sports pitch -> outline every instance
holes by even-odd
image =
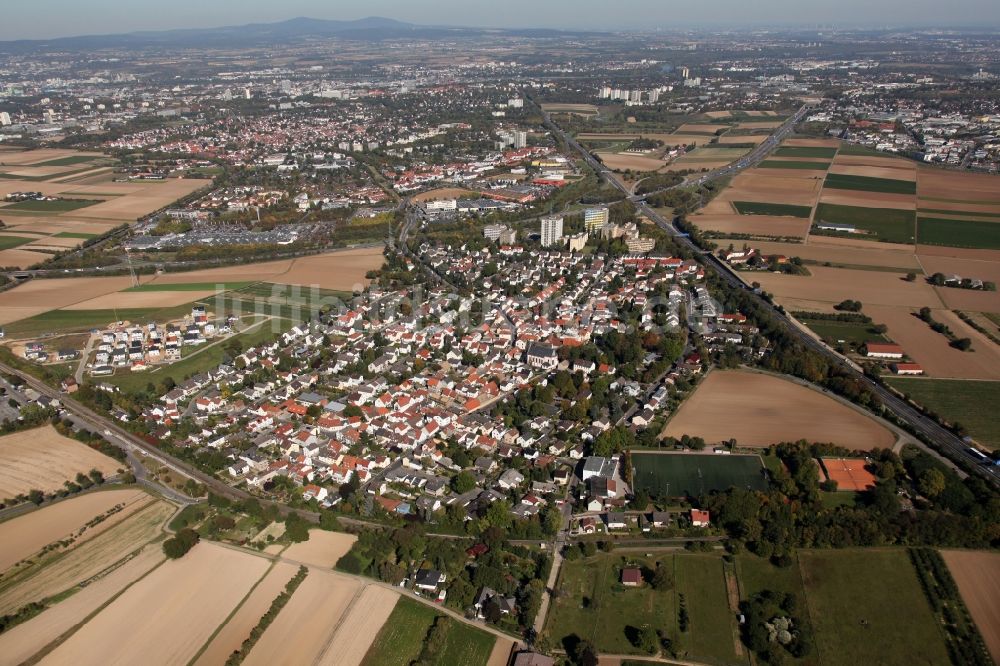
[[[732,486],[763,491],[767,486],[760,457],[753,455],[685,454],[667,454],[634,452],[632,456],[633,480],[634,489],[646,491],[649,495],[670,497],[697,496],[708,492],[725,490]]]

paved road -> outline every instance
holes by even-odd
[[[542,112],[545,125],[579,153],[598,173],[600,177],[618,189],[635,204],[638,210],[675,238],[675,242],[700,258],[701,262],[733,288],[745,291],[774,318],[783,324],[788,332],[805,347],[819,354],[849,377],[859,382],[879,397],[885,410],[893,414],[936,448],[933,454],[971,467],[975,473],[995,485],[1000,486],[1000,466],[976,464],[968,453],[969,445],[959,437],[899,397],[888,388],[857,371],[848,360],[798,327],[786,314],[754,292],[730,266],[711,253],[706,253],[677,228],[648,205],[643,197],[632,196],[626,187],[613,178],[610,171],[551,120],[549,114]],[[776,133],[748,156],[729,166],[702,176],[687,185],[702,184],[711,180],[736,174],[764,159],[793,128],[794,123],[787,122]],[[808,110],[804,107],[789,119],[800,118]]]

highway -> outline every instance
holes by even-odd
[[[996,486],[1000,486],[1000,466],[977,464],[968,452],[969,444],[936,421],[928,417],[884,386],[861,373],[850,364],[847,359],[801,329],[785,314],[750,288],[730,266],[711,253],[705,252],[676,227],[672,220],[667,220],[646,203],[645,196],[632,195],[628,189],[612,176],[612,172],[597,160],[573,138],[552,121],[550,115],[538,107],[543,116],[545,125],[583,157],[602,179],[617,188],[636,206],[637,210],[673,236],[678,245],[687,249],[705,265],[733,288],[745,291],[776,319],[805,347],[819,354],[849,377],[862,383],[880,399],[884,407],[923,439],[938,449],[932,454],[945,456],[965,469],[969,469]],[[755,150],[731,165],[708,173],[674,187],[700,185],[710,181],[734,175],[745,169],[756,165],[770,154],[791,131],[808,109],[803,106]],[[525,95],[533,104],[533,99]]]

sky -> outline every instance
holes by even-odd
[[[377,15],[419,24],[497,27],[531,27],[608,30],[638,28],[646,29],[722,25],[729,27],[773,25],[916,26],[1000,26],[1000,1],[992,0],[763,0],[561,0],[306,0],[55,0],[0,0],[0,40],[38,39],[89,34],[109,34],[143,30],[240,25],[248,23],[281,21],[299,16],[347,20]]]

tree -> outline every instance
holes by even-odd
[[[88,475],[92,482],[96,485],[100,485],[104,483],[104,478],[102,472],[96,469],[92,469],[88,474]]]
[[[945,478],[943,474],[939,469],[932,468],[924,471],[918,478],[918,488],[921,494],[929,498],[934,498],[940,495],[945,489]]]
[[[474,476],[468,471],[466,470],[461,472],[451,479],[451,487],[454,492],[461,494],[468,492],[476,487],[476,481]]]
[[[184,556],[192,547],[198,543],[200,536],[197,532],[189,528],[183,528],[172,538],[165,541],[162,546],[164,554],[169,558],[174,559],[178,559]]]
[[[647,626],[640,629],[639,634],[637,647],[651,655],[656,653],[658,651],[659,639],[657,632],[652,628]]]
[[[672,588],[673,582],[671,574],[668,567],[659,562],[650,582],[652,587],[658,591],[668,590]]]
[[[905,277],[905,280],[909,282],[914,282],[916,279],[916,273],[912,272],[908,272]]]
[[[949,344],[953,347],[962,351],[967,351],[971,348],[972,344],[971,338],[962,338],[956,339]]]
[[[292,512],[288,514],[285,523],[285,536],[293,542],[303,542],[309,540],[309,523],[296,512]]]
[[[585,639],[580,639],[575,645],[571,655],[574,664],[578,666],[597,666],[599,662],[596,649],[590,641]]]
[[[43,491],[36,489],[31,489],[28,494],[28,500],[36,505],[40,505],[44,501],[45,497]]]

